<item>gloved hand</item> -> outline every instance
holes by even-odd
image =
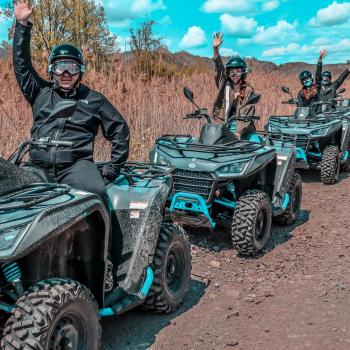
[[[115,180],[119,175],[120,171],[118,168],[114,169],[109,165],[111,164],[107,164],[101,168],[100,171],[105,185],[107,185]]]

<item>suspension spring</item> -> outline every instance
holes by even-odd
[[[4,275],[7,282],[12,284],[18,297],[21,297],[24,293],[24,291],[22,281],[22,274],[19,266],[17,262],[8,262],[1,264],[1,267]]]
[[[236,188],[234,184],[235,183],[229,183],[226,187],[228,191],[232,194],[234,199],[236,199]]]
[[[22,276],[22,275],[21,271],[17,262],[8,262],[1,264],[1,267],[5,277],[6,281],[10,283],[20,280],[21,280]]]

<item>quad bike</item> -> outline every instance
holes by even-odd
[[[36,168],[19,166],[28,146],[48,149],[70,146],[70,142],[45,139],[29,140],[22,144],[9,161],[0,160],[0,310],[4,323],[1,349],[50,349],[95,350],[100,348],[101,331],[99,317],[118,315],[139,305],[155,312],[168,313],[178,309],[189,287],[191,268],[190,245],[183,230],[179,226],[164,220],[164,208],[172,187],[171,168],[147,163],[128,163],[121,171],[121,175],[105,188],[109,199],[109,214],[98,195],[71,188],[68,184],[56,184],[44,173]],[[63,103],[53,112],[52,117],[60,118],[67,110]]]
[[[186,226],[206,227],[217,233],[218,228],[228,229],[231,233],[233,246],[242,254],[253,255],[262,250],[270,238],[272,218],[284,225],[291,225],[298,217],[302,192],[300,176],[294,172],[295,154],[295,142],[289,137],[285,137],[281,134],[264,133],[256,136],[259,142],[240,140],[228,129],[229,121],[222,125],[213,123],[206,109],[200,109],[193,101],[193,92],[185,87],[185,95],[198,109],[193,113],[187,115],[184,119],[204,119],[208,122],[202,126],[199,138],[188,135],[164,135],[156,140],[155,149],[150,152],[151,161],[161,165],[174,166],[175,170],[172,175],[174,183],[173,190],[168,202],[168,214],[173,221]],[[257,99],[257,94],[248,100],[247,104],[255,103]],[[235,119],[251,120],[256,117],[247,117],[241,116]]]
[[[324,102],[315,102],[309,107],[297,107],[293,116],[271,116],[265,128],[269,132],[280,132],[296,137],[297,153],[296,169],[303,169],[316,168],[321,170],[321,181],[325,184],[333,184],[338,181],[340,170],[349,168],[349,150],[350,130],[349,118],[341,112],[327,109],[326,107],[334,104],[336,100]],[[292,104],[298,103],[293,97],[286,101],[281,103]],[[290,94],[289,89],[283,86],[282,90],[286,93]],[[322,107],[322,111],[316,113],[318,105]]]

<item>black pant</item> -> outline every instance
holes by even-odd
[[[90,161],[86,160],[80,160],[72,165],[62,170],[57,170],[54,172],[50,169],[42,168],[32,163],[27,164],[36,168],[43,170],[57,182],[67,184],[71,186],[75,189],[90,192],[99,195],[108,210],[108,203],[105,188],[104,182],[96,164]]]

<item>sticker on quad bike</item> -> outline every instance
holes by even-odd
[[[133,209],[144,210],[148,207],[149,203],[150,202],[142,202],[132,201],[130,204],[130,209]]]

